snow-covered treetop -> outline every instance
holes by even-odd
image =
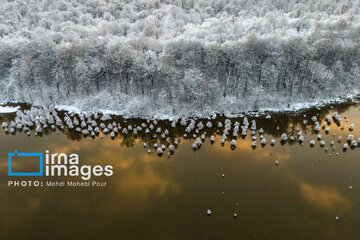
[[[0,36],[3,41],[23,41],[45,36],[48,40],[58,44],[63,44],[77,42],[81,39],[93,39],[97,38],[109,41],[115,37],[119,38],[123,41],[141,38],[149,38],[157,42],[185,39],[186,40],[201,40],[207,43],[221,43],[244,40],[251,34],[264,38],[278,37],[290,38],[307,36],[309,41],[319,40],[319,36],[330,36],[358,41],[358,34],[360,23],[359,1],[351,0],[344,1],[332,0],[321,1],[313,0],[292,0],[288,1],[276,0],[171,0],[142,0],[130,1],[108,0],[74,0],[66,1],[62,0],[36,1],[19,0],[9,1],[4,0],[0,7]]]

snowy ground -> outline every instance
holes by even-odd
[[[4,106],[0,106],[0,113],[11,113],[18,112],[16,111],[20,108],[18,107],[14,107]]]

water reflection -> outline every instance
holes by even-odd
[[[334,214],[339,213],[339,208],[345,210],[349,210],[350,206],[349,201],[345,199],[345,197],[340,194],[336,189],[332,189],[327,187],[321,187],[313,186],[305,182],[300,182],[300,190],[303,197],[310,205],[327,212],[331,211]]]
[[[105,134],[103,139],[86,137],[73,131],[63,131],[58,134],[52,131],[45,132],[42,137],[28,136],[18,132],[14,135],[0,132],[0,183],[0,231],[3,239],[48,239],[50,235],[52,239],[230,239],[234,238],[247,239],[355,239],[360,237],[358,225],[360,221],[360,169],[359,148],[342,152],[342,143],[336,142],[338,136],[350,133],[347,127],[352,122],[358,124],[360,120],[359,106],[342,104],[320,110],[315,109],[298,114],[274,114],[271,119],[257,118],[257,127],[265,129],[264,137],[269,140],[275,137],[276,145],[252,148],[249,135],[244,139],[238,138],[236,149],[231,151],[229,139],[223,147],[220,142],[221,134],[216,127],[206,130],[208,135],[217,134],[215,143],[211,144],[207,137],[199,150],[194,152],[191,147],[193,137],[182,138],[183,128],[172,128],[169,122],[158,122],[160,127],[169,129],[171,141],[177,137],[181,140],[174,155],[159,157],[151,146],[152,153],[148,154],[143,142],[150,146],[157,142],[167,142],[156,133],[111,137]],[[96,177],[96,181],[107,181],[107,186],[103,188],[7,188],[7,153],[15,149],[26,152],[48,150],[52,152],[79,153],[81,164],[110,164],[114,166],[114,177]],[[322,128],[323,140],[327,142],[328,152],[318,144],[310,149],[308,142],[316,137],[311,124],[303,126],[302,121],[318,114],[319,121],[334,110],[349,117],[349,122],[344,121],[344,130],[332,122],[330,134],[326,135]],[[306,137],[303,146],[297,142],[281,145],[279,137],[283,133],[296,134],[301,129]],[[356,125],[352,134],[360,137],[360,126]],[[129,124],[138,125],[143,121],[135,120],[126,120]],[[58,177],[58,181],[75,179],[68,177]],[[334,150],[329,147],[330,141],[336,141]],[[206,209],[212,209],[212,216],[206,216]],[[1,122],[5,118],[10,121],[9,115],[1,115]],[[275,160],[280,161],[278,166],[274,165]],[[219,119],[212,121],[214,126]],[[237,218],[232,217],[234,213],[238,214]],[[339,156],[334,155],[338,150]]]

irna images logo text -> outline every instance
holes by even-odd
[[[51,153],[46,149],[45,154],[41,153],[23,153],[16,151],[8,153],[8,176],[45,176],[50,177],[69,176],[73,177],[80,176],[82,180],[90,180],[93,176],[97,177],[102,176],[108,177],[113,175],[113,165],[108,165],[103,166],[101,165],[80,165],[79,155],[75,153],[72,153],[68,155],[65,153]],[[30,158],[33,164],[25,170],[16,170],[19,169],[24,169],[23,165],[24,166],[28,165]]]

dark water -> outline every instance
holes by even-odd
[[[68,131],[57,133],[49,131],[41,137],[29,136],[22,132],[7,135],[0,131],[0,239],[166,239],[171,240],[194,239],[360,239],[360,148],[342,150],[350,123],[355,123],[355,130],[351,132],[356,138],[360,137],[360,105],[342,104],[295,114],[275,114],[271,119],[257,118],[257,128],[264,127],[267,146],[261,147],[258,137],[258,148],[252,149],[250,136],[238,139],[236,150],[231,150],[229,141],[221,145],[221,131],[212,145],[208,137],[198,151],[194,152],[191,147],[194,138],[181,139],[174,155],[168,156],[166,151],[160,158],[151,147],[152,153],[148,154],[143,142],[154,142],[153,134],[123,137],[119,136],[113,140],[106,134],[103,139],[86,137]],[[95,177],[90,180],[106,181],[106,187],[8,187],[8,180],[61,181],[65,180],[81,181],[81,177],[11,177],[7,175],[8,167],[7,153],[16,150],[23,152],[45,152],[46,148],[52,152],[78,153],[81,164],[114,165],[114,175],[110,177]],[[344,129],[334,123],[330,124],[331,132],[327,135],[320,129],[327,146],[322,148],[316,139],[316,147],[309,147],[309,141],[316,138],[311,125],[301,126],[302,120],[317,114],[320,119],[335,110],[343,117]],[[280,135],[284,132],[296,134],[300,128],[304,133],[305,141],[302,146],[299,142],[280,144]],[[171,136],[182,135],[185,128],[169,129]],[[13,119],[13,114],[1,115],[1,121]],[[272,138],[277,139],[274,148],[269,143]],[[335,150],[331,149],[330,141],[335,141]],[[338,135],[343,137],[342,143],[337,143]],[[208,208],[213,212],[209,217],[205,212]],[[162,121],[159,125],[166,127],[170,124]],[[207,132],[217,132],[215,127]],[[275,160],[280,161],[278,166],[274,165]],[[348,116],[349,122],[345,121],[344,116]],[[139,121],[127,120],[133,124]]]

